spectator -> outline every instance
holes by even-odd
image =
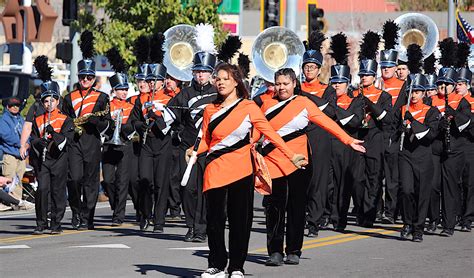
[[[20,138],[24,121],[23,117],[20,114],[22,104],[20,99],[16,97],[11,97],[2,101],[2,104],[5,108],[3,115],[0,120],[0,148],[3,153],[3,157],[2,174],[6,177],[12,178],[13,176],[17,175],[21,180],[25,172],[26,164],[25,160],[22,159],[20,155]],[[22,200],[22,186],[17,186],[12,195],[16,198]]]
[[[1,176],[0,177],[0,211],[6,211],[15,208],[15,210],[22,209],[28,210],[34,208],[34,204],[25,200],[19,200],[13,197],[2,189],[7,186],[7,184],[12,182],[12,179]]]

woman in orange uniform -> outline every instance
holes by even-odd
[[[263,154],[272,178],[272,194],[268,196],[268,203],[266,216],[267,230],[267,247],[270,257],[265,264],[269,266],[280,266],[283,262],[283,242],[285,226],[285,212],[287,212],[286,239],[286,251],[287,257],[285,264],[299,264],[303,239],[305,216],[306,194],[311,171],[301,169],[299,170],[286,160],[284,154],[278,149],[265,137],[263,144]],[[275,97],[264,102],[261,108],[273,128],[283,139],[293,151],[308,156],[308,141],[306,133],[306,128],[310,122],[317,124],[346,144],[359,151],[364,152],[365,148],[361,146],[363,142],[350,137],[332,120],[328,117],[308,98],[298,95],[300,91],[297,81],[295,72],[289,68],[279,69],[275,74],[275,83],[276,93]]]
[[[307,162],[303,155],[297,155],[286,146],[282,139],[272,128],[259,108],[253,101],[247,100],[248,95],[239,70],[236,66],[222,63],[217,69],[216,85],[218,90],[218,97],[214,102],[206,106],[203,117],[202,138],[197,154],[207,152],[203,191],[207,199],[207,230],[210,253],[208,260],[209,267],[200,277],[225,277],[224,270],[227,264],[228,256],[230,260],[228,270],[230,277],[243,277],[244,271],[243,267],[247,254],[253,214],[253,169],[250,149],[251,133],[252,127],[261,132],[274,144],[278,147],[284,157],[294,168],[304,166]],[[224,242],[224,234],[226,217],[229,222],[229,257]]]

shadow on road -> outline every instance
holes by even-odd
[[[200,276],[203,271],[203,270],[180,267],[168,266],[161,265],[143,264],[135,264],[134,266],[138,268],[134,271],[141,273],[143,275],[147,275],[147,272],[154,271],[156,271],[162,273],[166,275],[169,275],[181,277],[191,277]]]

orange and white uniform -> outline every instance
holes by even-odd
[[[311,101],[305,97],[295,95],[284,101],[280,101],[277,99],[270,99],[264,102],[261,108],[273,128],[283,139],[294,153],[304,154],[308,158],[306,128],[310,122],[317,124],[347,145],[352,143],[354,139],[348,135],[332,120],[327,116]],[[287,176],[298,169],[290,161],[286,161],[282,152],[273,145],[274,144],[266,137],[262,144],[263,150],[263,154],[271,175],[272,179]]]
[[[294,153],[284,142],[268,122],[259,107],[252,101],[248,100],[239,99],[227,107],[222,108],[214,104],[207,105],[204,111],[202,128],[203,136],[197,153],[207,152],[203,191],[225,186],[252,174],[253,170],[250,149],[250,132],[253,127],[260,132],[264,134],[268,141],[275,145],[280,152],[282,161],[286,160],[292,165],[290,159],[293,157]],[[258,139],[255,131],[253,137]]]
[[[384,86],[383,90],[390,94],[392,99],[392,106],[394,106],[397,101],[398,97],[403,86],[405,82],[405,81],[402,80],[395,77],[393,77],[383,81]]]

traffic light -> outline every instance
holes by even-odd
[[[262,30],[267,29],[265,28],[276,26],[280,26],[282,22],[281,17],[282,13],[281,4],[282,4],[280,0],[261,0],[261,24]]]
[[[61,59],[63,62],[68,64],[71,62],[72,58],[72,43],[70,42],[64,42],[60,43],[57,43],[56,46],[56,57],[57,59]]]
[[[325,32],[326,30],[326,23],[324,17],[324,10],[317,7],[317,4],[313,1],[308,1],[307,23],[308,34],[308,38],[312,31],[320,30],[321,32]],[[314,2],[315,3],[310,3],[310,2]]]
[[[62,22],[63,26],[70,26],[72,21],[77,20],[77,12],[78,8],[76,0],[63,0],[63,13]]]

